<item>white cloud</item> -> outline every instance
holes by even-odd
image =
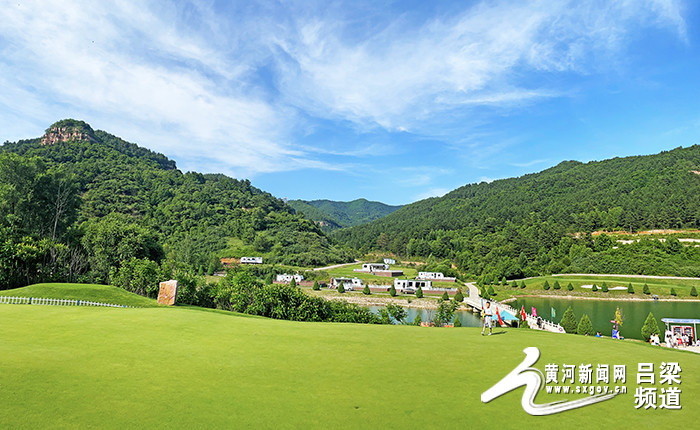
[[[421,193],[416,196],[414,201],[422,200],[433,197],[441,197],[451,191],[451,189],[439,187],[435,187],[437,188],[432,188],[426,191]]]

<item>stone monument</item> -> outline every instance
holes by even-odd
[[[173,305],[175,304],[176,300],[178,285],[178,280],[168,280],[170,281],[161,282],[159,291],[158,300],[157,299],[158,304]]]

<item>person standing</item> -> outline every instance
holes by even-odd
[[[484,318],[483,326],[482,331],[482,336],[483,336],[485,332],[485,330],[488,326],[489,331],[488,335],[492,335],[492,325],[493,325],[492,321],[493,313],[489,301],[487,301],[483,310]]]

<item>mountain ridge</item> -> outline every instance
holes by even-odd
[[[296,211],[304,213],[307,217],[318,223],[327,232],[342,228],[350,227],[367,223],[385,216],[401,208],[401,205],[397,206],[388,205],[384,203],[376,201],[370,201],[364,198],[360,198],[350,201],[336,201],[325,199],[321,199],[308,201],[300,200],[293,200],[286,202]]]

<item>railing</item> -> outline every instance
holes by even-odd
[[[73,300],[65,299],[43,298],[8,296],[0,296],[0,304],[16,304],[39,305],[62,306],[86,306],[105,307],[128,308],[135,308],[134,306],[130,306],[115,304],[89,301],[85,300]]]

